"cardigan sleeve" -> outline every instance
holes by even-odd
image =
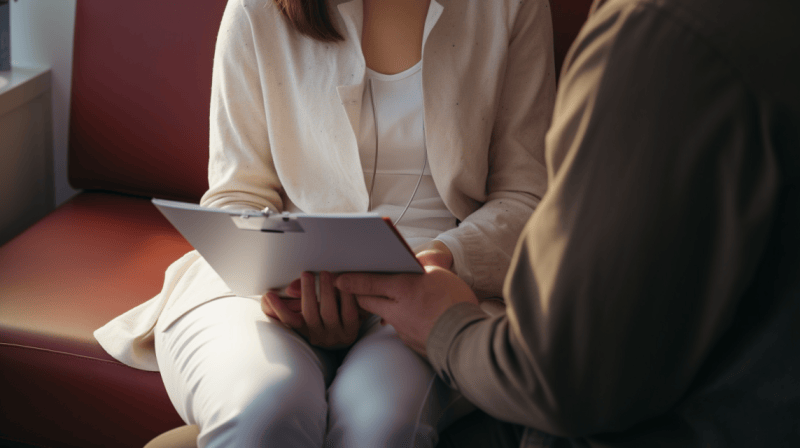
[[[457,273],[481,296],[500,296],[503,282],[518,236],[546,189],[546,175],[544,157],[544,141],[552,113],[555,96],[555,74],[551,17],[548,0],[529,0],[522,2],[514,21],[510,36],[505,70],[496,111],[488,153],[489,161],[486,187],[487,199],[478,209],[464,219],[457,228],[444,233],[438,237],[454,254]]]
[[[257,54],[250,11],[242,0],[232,0],[227,4],[221,23],[216,45],[213,67],[210,114],[209,163],[208,167],[209,189],[200,200],[203,206],[244,209],[263,209],[267,207],[282,212],[281,187],[273,162],[270,150],[264,99],[260,77],[262,61]]]
[[[427,341],[427,354],[437,373],[482,409],[499,418],[567,437],[619,431],[669,411],[686,393],[702,364],[730,325],[738,303],[753,278],[773,222],[779,185],[776,157],[765,140],[759,100],[724,57],[677,18],[648,2],[611,2],[590,18],[572,49],[559,92],[553,126],[547,140],[547,157],[552,174],[548,191],[524,231],[505,284],[506,314],[489,318],[476,305],[456,305],[439,318]]]

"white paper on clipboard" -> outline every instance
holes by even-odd
[[[334,272],[421,273],[425,271],[390,221],[375,214],[296,214],[216,209],[183,202],[153,199],[153,203],[167,219],[205,259],[236,295],[244,296],[261,295],[273,288],[283,288],[305,271],[314,272],[328,271]]]

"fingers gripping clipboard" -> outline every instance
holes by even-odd
[[[374,214],[295,214],[264,211],[216,209],[177,201],[153,199],[153,203],[167,219],[206,260],[234,293],[241,296],[262,295],[270,289],[283,288],[305,271],[397,273],[422,273],[424,270],[408,245],[389,220]]]

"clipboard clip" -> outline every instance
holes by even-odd
[[[305,232],[297,221],[296,217],[288,212],[278,213],[267,208],[261,211],[243,211],[231,215],[231,219],[239,229],[264,232],[267,233],[300,233]]]

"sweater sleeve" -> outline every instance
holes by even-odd
[[[217,40],[213,65],[210,117],[209,163],[208,167],[209,189],[200,200],[203,206],[244,209],[263,209],[267,207],[280,211],[283,205],[280,194],[280,184],[270,152],[264,96],[261,86],[262,58],[257,52],[258,47],[254,41],[253,25],[247,5],[241,0],[230,0],[227,5],[222,20]]]
[[[667,411],[684,396],[695,374],[730,323],[739,301],[755,272],[773,219],[779,180],[774,156],[764,142],[758,99],[722,56],[675,16],[652,3],[618,2],[602,7],[590,18],[570,53],[557,100],[553,126],[546,141],[550,188],[524,230],[504,286],[507,314],[489,318],[475,305],[457,305],[441,316],[426,342],[429,359],[439,375],[463,393],[470,401],[498,418],[564,436],[575,437],[622,430]]]
[[[544,138],[550,123],[555,95],[555,75],[551,16],[548,0],[528,0],[522,2],[515,18],[508,48],[506,66],[489,147],[489,171],[487,179],[487,200],[481,207],[463,220],[458,227],[443,234],[438,238],[448,246],[461,268],[459,273],[481,296],[499,296],[502,289],[502,280],[509,265],[514,246],[525,223],[546,189],[546,176],[544,160]]]

